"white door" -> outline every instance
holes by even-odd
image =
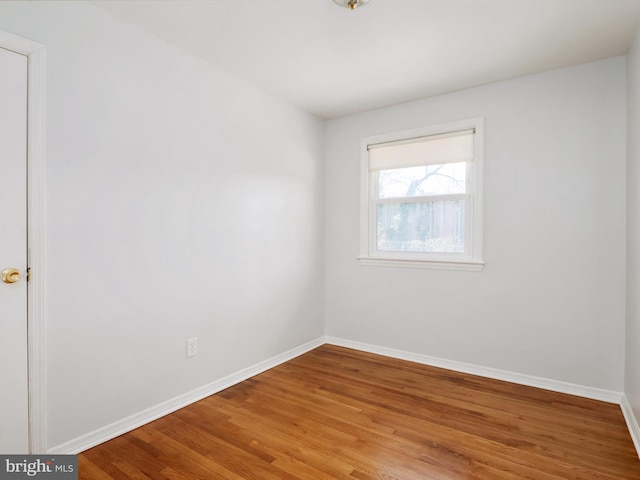
[[[27,308],[27,199],[26,195],[27,147],[27,72],[28,60],[26,56],[0,48],[0,269],[2,276],[0,283],[0,453],[28,453],[29,447],[28,422]]]

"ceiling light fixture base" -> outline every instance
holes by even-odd
[[[358,7],[366,4],[370,2],[370,0],[333,0],[335,3],[341,6],[349,9],[353,11],[354,10]]]

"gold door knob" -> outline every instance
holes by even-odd
[[[2,281],[5,283],[9,284],[18,282],[20,279],[20,271],[14,268],[6,268],[8,269],[4,269],[1,273]]]

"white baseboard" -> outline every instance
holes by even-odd
[[[46,451],[51,454],[76,454],[99,444],[107,441],[173,412],[252,377],[314,349],[325,343],[322,337],[288,351],[201,387],[140,412],[54,447]]]
[[[333,337],[322,337],[288,351],[218,380],[96,430],[46,450],[51,454],[76,454],[121,435],[252,377],[303,354],[326,343],[417,363],[510,382],[612,403],[620,404],[634,443],[640,456],[640,428],[626,399],[622,393],[613,391],[590,387],[486,367],[379,346]]]
[[[640,426],[629,402],[625,395],[623,395],[620,405],[629,431],[634,445],[637,453],[640,459]]]
[[[480,376],[548,390],[602,401],[610,403],[620,404],[623,394],[619,392],[585,386],[538,377],[476,365],[458,361],[450,360],[379,346],[333,337],[325,337],[325,341],[330,344],[404,360],[422,364]]]

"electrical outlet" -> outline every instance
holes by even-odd
[[[193,357],[193,356],[197,355],[198,352],[197,337],[187,339],[187,358]]]

